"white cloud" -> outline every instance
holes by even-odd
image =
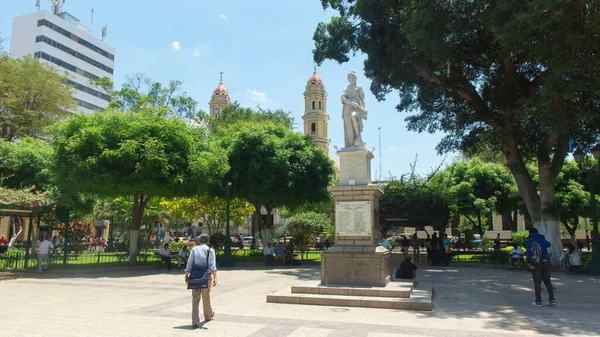
[[[265,93],[255,90],[251,90],[249,89],[245,92],[249,95],[251,103],[254,105],[259,104],[268,104],[272,101],[271,100],[267,98]]]
[[[219,18],[222,20],[227,21],[228,21],[228,19],[226,15],[224,14],[220,14]]]
[[[178,41],[173,41],[171,45],[173,50],[175,51],[179,51],[181,48],[180,42]]]

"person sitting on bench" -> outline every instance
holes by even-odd
[[[273,265],[274,259],[274,251],[272,247],[271,243],[268,243],[267,247],[263,248],[263,253],[265,261],[265,263],[269,265]]]
[[[509,251],[511,266],[511,270],[515,269],[515,264],[520,270],[520,268],[524,263],[524,253],[521,247],[520,248],[516,242],[512,244],[513,248]]]
[[[189,256],[189,251],[187,245],[183,245],[181,249],[179,249],[177,257],[177,265],[178,269],[181,269],[181,263],[183,262],[184,265],[187,264],[187,260]]]
[[[168,270],[172,270],[171,261],[171,253],[169,249],[169,246],[166,242],[163,247],[159,250],[159,254],[161,258],[161,260],[165,262]]]

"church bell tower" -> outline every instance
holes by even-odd
[[[327,96],[324,84],[321,78],[317,73],[316,66],[315,67],[314,72],[307,82],[304,94],[305,102],[305,111],[302,118],[304,122],[304,134],[310,136],[314,145],[323,150],[328,157],[329,154],[329,146],[331,141],[328,137],[328,125],[329,117],[326,106]]]
[[[211,99],[209,103],[210,115],[211,117],[216,118],[222,111],[225,106],[231,104],[229,95],[227,90],[223,84],[222,79],[223,71],[220,74],[220,81],[218,85],[213,92]]]

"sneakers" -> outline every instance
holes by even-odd
[[[540,302],[534,302],[536,301],[532,302],[532,306],[541,307],[543,304]]]
[[[555,300],[550,300],[548,305],[551,306],[555,306],[556,304]]]

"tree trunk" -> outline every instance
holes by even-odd
[[[253,240],[251,248],[256,250],[257,246],[255,241],[256,241],[257,234],[260,230],[261,216],[261,210],[262,204],[259,202],[255,202],[254,205],[255,210],[253,219],[252,228],[252,232]]]
[[[143,194],[135,193],[133,197],[134,201],[133,203],[132,218],[132,222],[130,232],[130,249],[129,264],[133,266],[136,262],[136,257],[138,250],[137,244],[138,240],[138,235],[144,211],[146,205],[149,199],[146,195],[145,199]]]
[[[513,214],[513,216],[511,222],[511,232],[517,232],[518,230],[518,210],[516,209],[512,212]]]
[[[551,255],[551,261],[553,265],[560,265],[559,259],[562,252],[562,243],[560,239],[560,221],[554,198],[555,185],[557,173],[555,167],[549,163],[549,157],[546,152],[545,156],[540,152],[538,156],[538,166],[540,193],[538,197],[537,189],[518,150],[516,142],[516,136],[508,132],[503,138],[503,151],[508,162],[508,166],[516,181],[519,193],[525,204],[534,226],[553,245],[548,251]],[[560,163],[554,163],[555,166]]]

